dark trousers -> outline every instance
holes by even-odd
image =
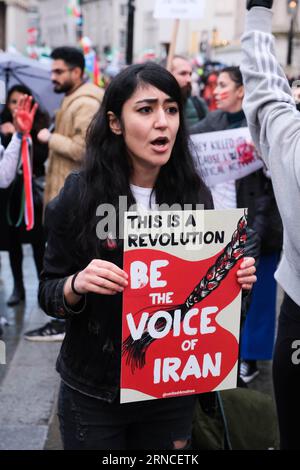
[[[279,319],[278,332],[273,363],[273,376],[275,396],[278,416],[280,433],[281,449],[296,449],[300,450],[300,434],[299,430],[300,420],[300,307],[296,304],[285,294]]]
[[[72,389],[62,382],[59,395],[58,412],[60,424],[60,429],[65,450],[126,450],[130,449],[141,450],[168,450],[174,449],[174,441],[190,441],[191,436],[192,418],[196,400],[195,396],[189,396],[155,400],[124,404],[115,403],[109,404],[101,400],[87,396]]]

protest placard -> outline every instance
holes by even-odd
[[[246,219],[243,209],[226,211],[152,211],[142,215],[131,212],[125,213],[124,248],[124,269],[129,275],[129,285],[125,290],[123,296],[122,352],[121,377],[121,403],[187,395],[236,387],[241,300],[241,290],[235,276],[243,256],[246,237]]]
[[[156,0],[155,8],[154,13],[154,18],[161,19],[165,18],[178,19],[198,19],[204,16],[205,3],[207,2],[204,0]]]
[[[263,167],[263,162],[259,157],[252,142],[248,127],[242,128],[192,135],[192,152],[197,169],[205,181],[207,185],[211,187],[216,184],[226,182],[226,181],[239,179]]]

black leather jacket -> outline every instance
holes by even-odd
[[[67,179],[64,187],[59,195],[47,206],[45,218],[48,234],[48,238],[44,262],[44,269],[42,273],[39,288],[39,300],[41,308],[50,316],[66,320],[66,335],[59,354],[56,367],[63,381],[80,392],[111,402],[118,396],[120,379],[122,294],[111,296],[87,294],[76,307],[70,308],[65,302],[63,294],[64,283],[69,276],[86,267],[93,258],[87,254],[79,257],[80,250],[75,241],[78,225],[72,216],[80,195],[80,177],[79,173],[73,173]],[[102,249],[101,258],[116,264],[122,268],[123,262],[123,246],[121,242],[114,250]],[[255,254],[252,249],[251,254]]]

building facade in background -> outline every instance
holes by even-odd
[[[52,48],[62,45],[77,45],[79,33],[90,38],[100,57],[116,57],[124,60],[126,53],[128,0],[0,0],[0,51],[14,46],[20,53],[25,51],[29,41],[33,42],[35,35],[39,46],[46,45]],[[240,64],[240,38],[244,28],[245,14],[245,0],[207,0],[204,19],[191,21],[181,20],[177,43],[176,53],[220,61],[225,63]],[[135,0],[134,58],[138,61],[156,57],[163,57],[167,52],[174,24],[172,20],[157,20],[153,18],[155,0]],[[288,42],[291,19],[287,6],[288,0],[274,0],[274,8],[273,31],[277,40],[276,48],[279,59],[283,66],[287,64]],[[293,54],[293,70],[300,72],[300,5],[294,25]],[[78,18],[71,13],[75,5],[82,11],[82,24],[79,29]]]
[[[29,0],[5,0],[0,2],[0,50],[15,49],[21,52],[25,52],[27,43],[27,30],[28,12]]]
[[[200,43],[208,55],[210,51],[209,44],[214,36],[227,41],[236,40],[236,27],[237,9],[241,11],[241,0],[215,0],[211,0],[206,3],[205,17],[201,20],[193,21],[181,21],[178,38],[176,52],[181,54],[196,55],[200,52]],[[124,0],[81,0],[83,19],[83,33],[90,38],[96,47],[97,51],[101,54],[111,50],[117,50],[124,56],[126,51],[127,31],[127,8],[128,2]],[[137,61],[154,56],[160,57],[166,54],[172,33],[173,20],[156,20],[153,16],[155,1],[143,0],[135,0],[134,56]]]

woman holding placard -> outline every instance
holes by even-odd
[[[39,299],[42,307],[49,315],[68,319],[65,339],[56,365],[62,379],[59,401],[60,425],[65,449],[183,449],[189,445],[195,396],[188,396],[119,405],[122,293],[128,284],[128,275],[122,268],[122,241],[117,229],[114,237],[107,235],[101,239],[96,237],[97,207],[101,204],[118,209],[119,196],[126,196],[128,207],[137,202],[148,211],[155,204],[203,204],[206,209],[212,208],[212,200],[208,189],[195,171],[187,142],[179,85],[171,74],[156,64],[147,63],[129,67],[111,81],[100,109],[95,116],[88,133],[86,166],[83,172],[70,175],[61,193],[46,209],[46,223],[49,233],[43,272],[39,290]],[[238,273],[238,282],[248,290],[255,281],[254,258],[245,258]]]
[[[258,270],[258,281],[253,291],[251,303],[243,331],[241,343],[241,353],[242,361],[240,371],[241,378],[247,383],[253,380],[259,373],[256,360],[272,360],[275,333],[276,287],[274,275],[279,259],[282,243],[282,226],[273,191],[271,180],[266,175],[264,170],[258,170],[240,179],[223,182],[211,187],[215,209],[224,209],[248,207],[248,224],[259,234],[261,241],[261,255]],[[211,132],[247,127],[247,123],[243,108],[244,89],[243,80],[239,67],[234,66],[224,68],[219,74],[217,84],[214,93],[218,110],[212,112],[203,120],[191,128],[191,134]]]

